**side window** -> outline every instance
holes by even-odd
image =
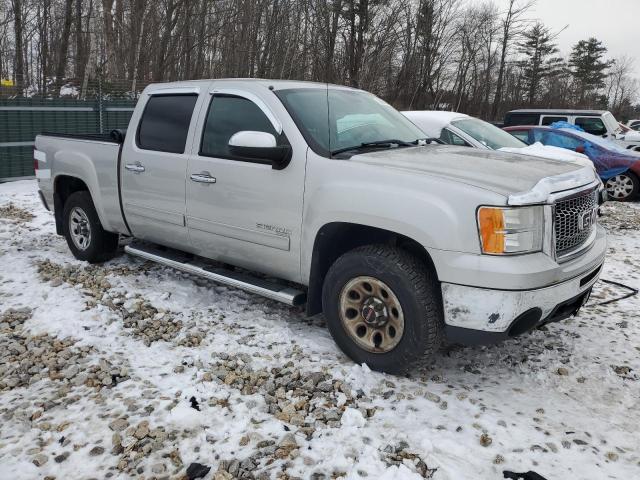
[[[595,117],[577,117],[575,120],[575,125],[579,126],[588,133],[595,135],[603,135],[607,133],[607,130],[604,123],[601,118]]]
[[[450,145],[463,146],[470,146],[466,141],[456,134],[444,127],[441,132],[440,139],[445,143]]]
[[[518,113],[511,113],[513,114],[508,114],[505,120],[505,126],[515,126],[534,125],[538,125],[540,117],[540,114]]]
[[[541,121],[541,125],[546,126],[550,125],[556,122],[561,121],[567,122],[568,121],[568,117],[562,116],[543,116]]]
[[[139,124],[137,135],[137,147],[148,150],[176,153],[184,153],[187,135],[193,112],[198,95],[165,95],[151,96],[147,102]]]
[[[203,132],[200,154],[204,156],[227,158],[232,158],[228,145],[229,139],[236,133],[240,131],[257,131],[269,133],[278,139],[279,135],[269,120],[259,107],[251,101],[242,97],[226,95],[215,95],[212,99],[207,116]]]
[[[515,137],[527,144],[529,144],[529,136],[528,131],[524,130],[519,130],[515,131],[509,131],[508,133],[512,134]]]

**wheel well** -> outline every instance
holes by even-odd
[[[54,185],[54,213],[56,225],[56,231],[59,236],[63,234],[62,226],[64,205],[71,194],[80,191],[89,191],[88,187],[83,181],[76,177],[61,175],[56,178]]]
[[[390,231],[370,226],[340,222],[335,222],[323,226],[316,235],[313,249],[307,301],[307,315],[314,315],[322,311],[322,290],[325,277],[331,265],[343,254],[357,247],[373,244],[383,244],[399,247],[411,253],[423,261],[432,272],[436,273],[431,257],[422,245],[409,237]]]

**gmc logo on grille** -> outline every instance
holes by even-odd
[[[597,216],[597,209],[595,208],[591,210],[581,213],[578,218],[578,230],[581,231],[588,229],[595,224]]]

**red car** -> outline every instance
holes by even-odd
[[[640,192],[640,154],[626,149],[613,142],[574,128],[558,128],[551,126],[513,126],[503,128],[517,138],[530,145],[537,142],[547,145],[559,147],[585,154],[593,163],[604,184],[609,199],[625,201],[634,200]]]

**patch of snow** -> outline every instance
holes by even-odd
[[[65,84],[60,88],[59,95],[61,97],[72,97],[77,98],[79,95],[79,91],[78,87],[72,84]]]
[[[344,479],[419,479],[423,461],[434,480],[502,478],[502,470],[535,471],[547,478],[636,478],[640,459],[640,412],[639,297],[605,305],[596,304],[624,293],[617,287],[598,282],[590,301],[578,316],[497,345],[470,347],[449,346],[406,377],[393,377],[350,362],[333,343],[322,318],[307,319],[299,310],[123,255],[98,268],[110,285],[92,292],[89,283],[45,280],[37,269],[45,261],[76,272],[87,266],[72,257],[64,239],[56,235],[53,216],[40,205],[35,180],[0,184],[0,209],[11,203],[35,216],[27,221],[0,217],[0,319],[9,309],[32,308],[21,335],[50,336],[57,341],[71,337],[77,341],[68,357],[80,370],[73,380],[42,378],[15,388],[0,389],[0,478],[29,479],[50,475],[59,478],[130,478],[129,467],[150,478],[152,465],[164,463],[169,477],[181,474],[192,461],[213,467],[206,480],[226,461],[257,461],[253,471],[275,479],[279,473],[307,478],[318,472]],[[609,231],[609,254],[602,277],[640,288],[640,207],[636,204],[608,204],[601,220]],[[270,400],[264,388],[246,392],[219,370],[227,358],[272,382],[283,369],[290,369],[303,377],[320,372],[329,379],[327,392],[315,391],[316,399],[300,425],[279,418],[273,410],[296,400],[296,379]],[[150,320],[182,322],[177,336],[146,345],[135,327],[125,325],[124,317],[134,311],[137,298],[154,307]],[[120,433],[123,443],[141,449],[134,432],[162,428],[167,437],[133,463],[121,470],[124,453],[113,453],[113,422],[123,418],[128,426]],[[115,375],[115,386],[75,384],[77,377],[99,365]],[[297,447],[280,448],[280,442],[291,432]],[[9,364],[0,363],[0,383],[13,376],[4,370]],[[88,348],[84,364],[73,353]],[[201,335],[200,343],[189,344],[189,335]],[[320,420],[321,412],[334,415],[336,420]],[[119,309],[107,305],[111,301],[128,307]],[[178,454],[181,466],[168,459]],[[38,468],[39,454],[48,461]],[[201,410],[192,408],[192,396]]]
[[[588,166],[591,168],[595,168],[592,161],[585,155],[578,152],[574,152],[570,150],[553,146],[546,146],[539,142],[525,147],[519,148],[504,147],[499,149],[501,151],[538,157],[561,161],[571,162],[583,166]]]

